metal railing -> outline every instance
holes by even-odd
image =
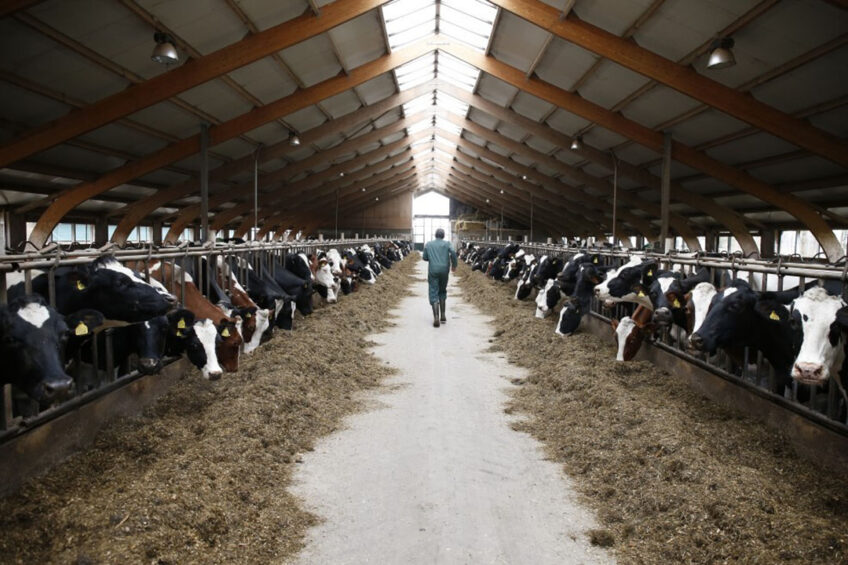
[[[848,293],[848,262],[832,264],[816,259],[805,260],[798,257],[777,257],[772,260],[744,257],[739,254],[724,254],[677,252],[662,253],[604,248],[588,248],[589,252],[598,254],[605,265],[630,257],[637,256],[656,260],[659,270],[680,270],[686,276],[702,268],[710,269],[711,280],[716,280],[720,271],[725,271],[733,278],[747,279],[755,290],[782,290],[796,287],[803,288],[806,282],[815,279],[835,281],[841,284],[843,299]],[[830,385],[825,396],[817,386],[812,386],[809,401],[804,404],[798,401],[798,384],[793,380],[792,390],[784,396],[771,392],[775,379],[774,370],[760,352],[754,352],[745,347],[742,366],[735,369],[733,360],[720,349],[715,355],[691,352],[678,332],[676,340],[667,325],[650,344],[736,384],[754,394],[766,398],[827,428],[848,436],[848,417],[838,420],[842,398],[836,386]],[[467,243],[478,245],[482,248],[491,247],[502,248],[511,243],[520,243],[521,249],[538,256],[547,255],[568,260],[577,253],[588,249],[549,243],[501,241],[468,240]],[[603,307],[593,295],[590,315],[606,321],[627,315],[624,304],[617,304],[610,310]]]
[[[278,264],[283,264],[288,253],[311,252],[317,249],[342,249],[394,239],[381,237],[364,239],[332,239],[286,242],[211,243],[204,246],[195,246],[185,243],[172,247],[137,247],[130,249],[119,249],[109,245],[99,249],[76,249],[68,251],[55,244],[39,252],[0,256],[0,305],[8,302],[8,273],[22,273],[25,294],[32,294],[32,280],[43,272],[47,277],[48,303],[55,308],[56,300],[55,273],[60,267],[84,265],[104,256],[111,256],[123,263],[143,261],[145,265],[144,278],[149,280],[148,264],[152,261],[159,261],[171,266],[169,278],[162,283],[173,294],[179,285],[181,291],[185,291],[186,269],[178,268],[193,263],[199,273],[204,259],[214,266],[219,256],[228,264],[239,266],[234,272],[238,281],[246,287],[248,269],[252,268],[260,274],[268,271],[272,276]],[[75,383],[73,395],[64,401],[41,410],[39,404],[8,384],[3,385],[0,394],[0,444],[10,439],[126,385],[142,376],[136,369],[122,375],[114,362],[113,341],[114,327],[103,330],[103,343],[98,345],[98,339],[92,339],[86,347],[77,351],[71,375]],[[177,361],[177,357],[163,359],[163,366]],[[225,277],[223,288],[228,290],[231,282],[229,277]],[[210,277],[203,277],[209,296]],[[90,352],[90,361],[82,362],[82,355]]]

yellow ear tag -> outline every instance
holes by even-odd
[[[249,318],[248,319],[252,317],[251,313],[247,312],[249,313],[245,313],[245,318]]]
[[[652,276],[652,270],[650,270],[647,272],[647,276]]]
[[[598,262],[598,258],[594,258],[593,261],[594,264],[597,264]]]
[[[74,332],[76,336],[80,336],[87,335],[89,332],[87,325],[83,322],[79,322],[79,323],[76,327]]]
[[[226,328],[225,327],[221,334],[223,338],[224,337],[230,337],[230,334],[228,329]]]
[[[177,326],[177,328],[180,329],[184,329],[186,328],[186,324],[184,318],[182,318],[178,321]]]
[[[179,337],[184,337],[184,334],[179,330],[176,331],[176,336]]]
[[[644,292],[640,290],[638,293],[639,298],[640,297],[644,297],[645,296]]]
[[[772,320],[779,321],[780,319],[779,315],[774,311],[771,311],[769,318]]]
[[[85,289],[85,286],[80,280],[76,281],[76,285],[77,289],[81,291]]]
[[[673,307],[676,308],[680,308],[681,306],[681,305],[678,299],[674,299],[673,303]]]

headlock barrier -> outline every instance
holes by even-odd
[[[703,268],[709,269],[711,280],[720,280],[723,273],[729,276],[726,280],[739,278],[748,281],[752,289],[758,291],[780,291],[798,286],[800,293],[811,280],[828,281],[830,286],[841,285],[842,299],[848,298],[848,261],[833,265],[818,259],[804,259],[798,256],[783,256],[768,260],[747,258],[739,254],[713,253],[630,251],[605,247],[578,247],[547,243],[505,241],[465,240],[464,244],[501,249],[510,244],[518,243],[523,250],[536,256],[558,257],[566,261],[581,251],[599,255],[601,265],[622,264],[629,258],[638,257],[655,261],[659,270],[680,271],[685,276]],[[740,365],[721,349],[713,355],[688,349],[685,337],[679,332],[670,332],[670,325],[659,326],[658,334],[647,339],[651,345],[732,383],[746,392],[768,400],[848,439],[848,419],[845,400],[839,388],[831,382],[825,394],[818,386],[809,386],[809,397],[799,401],[797,380],[792,379],[792,389],[781,396],[772,392],[776,376],[773,368],[760,352],[744,348],[744,360]],[[606,323],[628,315],[622,302],[606,309],[594,295],[591,302],[589,315]]]
[[[0,256],[0,305],[7,305],[11,286],[23,283],[26,296],[33,292],[33,279],[44,273],[47,278],[47,302],[54,308],[56,304],[56,270],[62,267],[85,265],[104,257],[113,257],[121,264],[145,265],[137,275],[150,282],[150,266],[158,262],[172,268],[161,271],[170,274],[162,281],[167,291],[185,297],[186,271],[182,266],[194,266],[199,274],[203,260],[215,266],[221,258],[224,264],[234,266],[235,279],[246,288],[247,270],[252,269],[261,276],[265,273],[273,275],[278,266],[285,264],[285,255],[293,253],[311,253],[317,250],[345,249],[390,242],[391,238],[370,238],[366,239],[334,239],[285,242],[210,243],[204,246],[184,243],[174,247],[143,247],[119,249],[109,245],[99,249],[80,249],[70,250],[54,245],[34,253]],[[33,429],[127,385],[143,376],[137,368],[121,375],[114,356],[114,335],[117,328],[107,324],[91,333],[103,334],[103,339],[91,339],[75,352],[75,358],[69,360],[62,355],[67,373],[74,381],[70,396],[63,401],[44,406],[10,384],[9,367],[0,367],[4,377],[0,399],[0,445]],[[234,283],[230,276],[223,279],[224,291],[231,290]],[[209,285],[214,284],[207,275],[200,284],[206,284],[205,295],[209,296]],[[162,358],[163,366],[178,360],[176,356]]]

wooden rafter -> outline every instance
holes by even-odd
[[[587,100],[536,78],[527,79],[520,70],[457,43],[446,43],[439,47],[460,59],[498,78],[581,117],[594,121],[606,128],[638,142],[656,151],[660,151],[663,143],[663,135]],[[774,205],[798,218],[813,234],[819,242],[830,260],[835,261],[843,256],[844,250],[829,226],[814,209],[798,198],[778,192],[771,186],[742,171],[723,163],[680,142],[674,142],[672,152],[674,159]]]
[[[27,134],[0,147],[0,166],[4,166],[121,118],[174,96],[182,92],[314,36],[361,15],[382,4],[386,0],[351,0],[331,4],[325,7],[320,18],[307,14],[265,30],[196,60],[115,94],[82,109],[77,110],[43,127],[36,128]]]
[[[215,145],[258,127],[275,119],[311,105],[316,101],[331,97],[418,57],[434,48],[425,39],[393,53],[379,58],[355,69],[347,76],[338,76],[328,79],[309,88],[250,111],[209,129],[210,145]],[[32,233],[31,242],[37,247],[41,247],[55,226],[67,212],[86,200],[111,188],[198,152],[200,144],[199,134],[171,145],[155,153],[106,174],[95,182],[75,186],[58,197],[42,215]]]
[[[611,60],[763,130],[848,168],[848,150],[843,142],[833,136],[753,98],[706,77],[689,68],[678,64],[604,30],[579,19],[573,14],[564,20],[559,19],[557,10],[537,0],[492,0],[495,4],[562,38]]]
[[[572,138],[561,133],[546,125],[534,121],[511,110],[502,107],[476,95],[472,95],[451,85],[443,85],[439,87],[452,96],[500,120],[520,127],[550,142],[558,150],[570,147]],[[713,217],[733,233],[746,255],[758,252],[758,248],[746,224],[749,220],[727,207],[717,204],[711,199],[686,190],[678,183],[672,183],[672,199],[700,209]],[[622,176],[658,191],[660,186],[660,178],[628,162],[618,159],[617,166]],[[585,158],[611,171],[615,167],[612,155],[590,146],[584,139],[580,153]],[[581,173],[578,168],[573,166],[568,170],[563,169],[569,178],[573,178],[578,182],[586,183],[586,179],[574,175]]]

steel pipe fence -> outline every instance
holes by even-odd
[[[796,287],[802,289],[807,281],[818,279],[840,282],[843,299],[848,298],[848,262],[831,264],[815,259],[805,261],[798,257],[777,257],[772,260],[746,258],[738,254],[677,253],[673,251],[665,254],[647,251],[627,251],[619,249],[565,246],[561,244],[513,241],[466,240],[466,244],[500,248],[516,242],[527,252],[539,257],[545,255],[561,258],[566,261],[579,252],[595,253],[601,256],[601,265],[609,265],[616,261],[635,256],[656,260],[660,270],[679,270],[686,276],[703,267],[709,268],[712,281],[724,270],[731,277],[749,281],[755,290],[783,290]],[[760,352],[744,348],[742,367],[734,368],[734,361],[721,349],[714,355],[692,352],[679,332],[674,332],[668,326],[661,328],[659,336],[651,341],[652,345],[725,379],[756,395],[766,398],[827,428],[848,436],[848,416],[839,419],[840,406],[843,400],[838,388],[831,383],[826,394],[818,386],[811,386],[810,399],[806,405],[798,401],[798,383],[793,380],[792,390],[783,396],[770,392],[775,380],[774,370]],[[594,295],[591,300],[591,315],[606,322],[628,315],[624,305],[618,303],[611,309],[606,309]]]
[[[328,250],[332,248],[344,249],[389,241],[395,238],[374,237],[357,239],[332,239],[301,241],[283,243],[275,242],[219,243],[198,246],[183,244],[172,247],[119,249],[109,245],[99,249],[75,249],[69,252],[55,245],[35,253],[0,256],[0,304],[8,303],[9,274],[22,273],[26,295],[32,293],[32,280],[42,273],[47,274],[48,302],[54,308],[56,303],[55,273],[61,267],[87,264],[105,256],[111,256],[123,263],[145,261],[145,268],[141,275],[147,281],[150,277],[148,266],[150,261],[160,261],[171,267],[169,276],[162,283],[173,294],[179,286],[183,297],[187,273],[182,267],[192,264],[200,273],[203,259],[213,266],[221,257],[226,265],[239,265],[234,271],[237,280],[246,287],[248,269],[252,268],[261,275],[267,272],[273,276],[278,264],[284,264],[287,253],[308,253],[319,249]],[[71,373],[75,385],[71,398],[44,409],[9,384],[3,385],[0,394],[0,443],[8,440],[130,383],[142,376],[136,369],[121,375],[114,359],[114,328],[109,327],[96,333],[103,333],[103,344],[96,337],[87,346],[76,351]],[[223,290],[230,291],[232,283],[231,277],[224,277]],[[179,357],[163,358],[163,367],[176,361]],[[208,296],[212,278],[203,276]],[[82,362],[82,356],[90,352],[91,361]],[[98,370],[102,360],[104,369]]]

